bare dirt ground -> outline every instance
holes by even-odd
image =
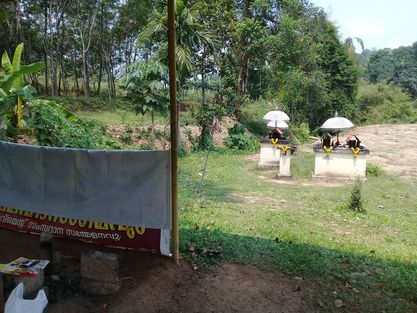
[[[356,298],[345,297],[350,288],[343,285],[328,285],[282,274],[278,272],[265,272],[253,266],[232,264],[227,263],[209,272],[195,271],[184,259],[180,265],[175,265],[169,258],[147,253],[110,249],[69,240],[55,240],[55,249],[63,254],[62,268],[57,285],[57,301],[48,305],[45,313],[98,313],[102,312],[117,313],[158,312],[274,312],[278,313],[313,312],[370,312],[369,307],[362,295]],[[81,252],[92,249],[111,252],[120,255],[120,276],[122,280],[122,287],[119,292],[110,296],[92,296],[80,290],[79,264]],[[19,256],[38,257],[39,251],[39,237],[32,235],[18,233],[0,229],[0,263],[8,262]],[[343,294],[343,306],[338,308],[335,304],[339,298]]]
[[[417,124],[408,124],[404,125],[375,125],[359,127],[353,129],[340,136],[341,143],[345,139],[348,134],[356,134],[364,146],[370,150],[370,154],[368,160],[381,166],[386,171],[404,178],[408,178],[417,177]],[[304,151],[311,152],[311,145],[303,145],[299,150]]]
[[[180,138],[181,142],[187,149],[191,149],[193,145],[198,142],[198,138],[200,135],[201,131],[200,127],[193,125],[189,125],[180,128]],[[140,146],[148,145],[150,142],[150,138],[144,138],[143,133],[146,132],[150,133],[150,127],[131,127],[129,126],[131,133],[128,144]],[[126,135],[127,126],[122,124],[107,125],[107,130],[113,139],[120,140]],[[213,132],[213,144],[216,146],[224,146],[224,140],[228,134],[226,126],[221,125],[219,131]],[[158,137],[155,143],[157,149],[166,150],[170,149],[170,144],[167,138]],[[169,128],[167,125],[155,125],[155,131],[164,134],[168,134]],[[26,143],[25,138],[21,139],[21,143]]]
[[[363,145],[367,147],[370,151],[369,160],[380,165],[387,171],[398,175],[402,177],[417,177],[417,124],[410,124],[408,125],[375,125],[355,128],[351,133],[356,134],[361,140]]]

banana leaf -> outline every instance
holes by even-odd
[[[33,64],[21,66],[20,69],[9,74],[7,74],[2,78],[0,80],[0,89],[2,89],[7,93],[9,92],[12,87],[15,80],[22,77],[23,75],[27,75],[32,74],[38,72],[44,68],[44,64],[43,62],[39,62]]]

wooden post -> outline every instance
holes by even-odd
[[[178,219],[178,124],[176,86],[176,57],[175,53],[176,47],[175,20],[175,0],[168,0],[168,46],[169,68],[170,103],[170,118],[171,122],[170,125],[171,147],[171,169],[172,191],[172,246],[174,262],[177,264],[179,263],[179,242]]]
[[[4,289],[3,280],[3,276],[0,272],[0,312],[3,312],[3,308],[5,303],[4,302]]]

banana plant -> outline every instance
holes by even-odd
[[[34,91],[33,87],[29,85],[25,86],[24,80],[24,76],[38,72],[44,68],[44,63],[40,62],[28,65],[21,65],[21,57],[24,47],[23,42],[17,46],[11,62],[7,52],[4,52],[1,59],[1,63],[2,71],[0,71],[0,131],[7,132],[13,128],[12,121],[16,120],[18,129],[22,127],[22,117],[23,101],[24,101],[30,98]]]

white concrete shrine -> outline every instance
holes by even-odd
[[[315,164],[313,177],[320,178],[339,178],[346,179],[365,178],[366,174],[366,158],[369,153],[369,150],[363,148],[359,150],[356,156],[352,149],[343,147],[339,147],[332,149],[328,154],[321,145],[316,145],[313,147],[315,154]]]

